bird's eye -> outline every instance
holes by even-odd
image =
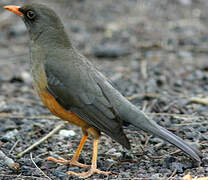
[[[35,14],[33,11],[29,10],[28,12],[27,10],[27,17],[30,19],[34,19],[36,15]]]

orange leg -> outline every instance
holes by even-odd
[[[86,141],[88,136],[86,135],[85,134],[82,138],[82,139],[74,155],[71,160],[66,160],[62,158],[58,159],[56,159],[52,157],[48,157],[47,160],[62,164],[68,164],[73,165],[84,168],[88,168],[91,166],[83,164],[78,162],[79,157],[84,145]]]
[[[73,175],[77,176],[81,178],[85,178],[89,177],[94,174],[96,173],[97,174],[103,174],[107,176],[110,174],[111,174],[111,172],[107,172],[103,171],[97,169],[97,162],[98,146],[98,140],[99,142],[98,138],[97,138],[93,140],[93,151],[92,162],[91,169],[89,171],[81,173],[77,173],[70,171],[67,172],[67,174]]]

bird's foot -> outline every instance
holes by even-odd
[[[110,175],[112,172],[108,172],[99,170],[96,168],[91,167],[91,169],[89,171],[80,173],[76,173],[72,171],[68,171],[67,174],[76,176],[80,178],[87,178],[94,174],[102,174],[106,176]]]
[[[52,161],[60,164],[65,164],[77,166],[83,168],[89,168],[90,166],[91,165],[86,165],[78,162],[78,161],[73,158],[70,160],[66,160],[62,158],[57,159],[52,157],[48,157],[46,160]]]

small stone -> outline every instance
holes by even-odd
[[[112,159],[107,159],[105,160],[109,163],[113,163],[111,164],[116,163],[116,161]]]
[[[0,99],[0,112],[3,108],[4,109],[5,106],[6,108],[6,102],[5,101]]]
[[[127,49],[125,49],[119,45],[97,45],[99,46],[95,47],[91,50],[93,55],[96,57],[101,58],[116,58],[121,56],[126,55],[130,52],[127,51]]]
[[[122,157],[122,153],[120,152],[116,152],[118,153],[111,154],[115,157],[118,158]]]
[[[16,129],[12,130],[14,131],[10,131],[5,134],[2,138],[2,139],[13,140],[18,133],[18,130]]]
[[[76,133],[72,130],[63,130],[65,129],[59,131],[59,135],[62,139],[63,138],[71,136],[75,136]]]
[[[177,170],[178,173],[182,173],[184,168],[184,164],[178,162],[175,162],[171,163],[170,169],[173,170],[171,171]]]
[[[129,152],[123,151],[122,154],[122,160],[128,160],[133,159],[131,154]]]
[[[21,168],[22,172],[23,170],[22,174],[26,176],[31,176],[32,174],[31,167],[30,166],[26,166],[24,164]]]
[[[183,5],[188,5],[192,4],[192,0],[179,0],[177,1]]]
[[[121,30],[125,25],[121,23],[117,23],[113,22],[106,25],[106,27],[105,34],[104,32],[105,37],[112,37],[114,32],[117,32]]]
[[[116,149],[114,148],[111,149],[106,152],[107,155],[111,155],[116,152]]]
[[[179,51],[179,57],[186,60],[192,60],[193,58],[192,53],[187,51]]]
[[[32,80],[32,78],[30,74],[31,73],[29,73],[25,71],[24,70],[21,74],[21,77],[26,84],[31,84]]]
[[[176,161],[177,160],[173,157],[172,156],[165,158],[165,159],[163,163],[163,168],[168,169],[170,167],[172,163]]]
[[[112,156],[116,158],[118,158],[122,157],[122,153],[120,152],[116,152],[118,151],[114,148],[110,149],[110,150],[106,152],[106,154]]]

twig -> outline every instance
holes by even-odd
[[[137,98],[141,98],[145,97],[156,98],[162,96],[161,94],[151,93],[146,93],[144,94],[135,94],[131,96],[126,97],[127,99],[131,101],[132,100],[136,99]]]
[[[193,97],[191,98],[190,99],[191,104],[192,103],[201,104],[207,106],[208,104],[208,97],[203,98]]]
[[[177,154],[178,153],[182,151],[179,149],[176,150],[176,151],[169,153],[165,154],[167,155],[157,156],[151,156],[152,159],[163,159],[171,155]]]
[[[42,156],[48,155],[49,153],[50,152],[46,152],[42,153],[36,156],[38,158]]]
[[[152,136],[152,135],[148,136],[147,136],[145,141],[145,145],[144,143],[145,147],[149,142],[149,141]]]
[[[141,62],[141,72],[143,79],[147,80],[146,79],[148,78],[147,71],[147,62],[144,58]]]
[[[31,178],[32,179],[45,180],[46,178],[39,177],[33,176],[24,176],[20,174],[21,175],[12,175],[4,174],[0,174],[0,177],[10,177],[8,178],[13,179],[17,177],[18,179],[22,178],[20,179],[26,179],[27,180]]]
[[[6,164],[10,169],[14,170],[18,170],[20,166],[19,163],[15,163],[14,160],[8,157],[0,150],[0,158],[4,164]]]
[[[184,123],[178,124],[174,124],[174,126],[179,126],[192,125],[192,126],[195,125],[203,125],[208,124],[208,122],[196,122],[192,123]]]
[[[22,152],[17,155],[18,158],[20,158],[26,153],[33,149],[33,148],[37,146],[46,140],[59,130],[61,128],[64,126],[65,122],[63,122],[60,124],[55,128],[48,134],[32,145]]]
[[[189,119],[189,121],[192,117],[193,119],[196,118],[204,118],[205,116],[190,115],[182,114],[178,114],[164,113],[145,113],[148,115],[161,116],[165,116],[176,117],[184,119]]]
[[[52,179],[45,174],[37,165],[34,161],[32,155],[32,153],[30,153],[30,157],[32,162],[35,166],[47,179],[52,180]]]
[[[175,169],[171,175],[171,176],[166,179],[169,180],[174,177],[177,171],[177,169]]]
[[[12,152],[19,142],[21,140],[17,140],[11,149],[10,148],[9,154]]]
[[[59,119],[57,117],[52,115],[48,115],[34,116],[29,116],[15,115],[11,115],[7,113],[0,113],[0,117],[15,118],[16,119],[20,118],[18,119]]]
[[[11,101],[14,101],[19,102],[28,103],[40,105],[44,105],[39,101],[36,101],[31,99],[20,97],[13,97],[8,99]]]
[[[158,159],[163,159],[171,155],[175,154],[179,152],[181,152],[181,150],[179,149],[173,152],[169,153],[165,155],[159,156],[151,156],[147,155],[146,151],[143,149],[144,148],[140,146],[141,150],[142,148],[143,154],[144,155],[146,155],[149,159],[153,160]],[[133,154],[136,156],[141,156],[141,154]]]

